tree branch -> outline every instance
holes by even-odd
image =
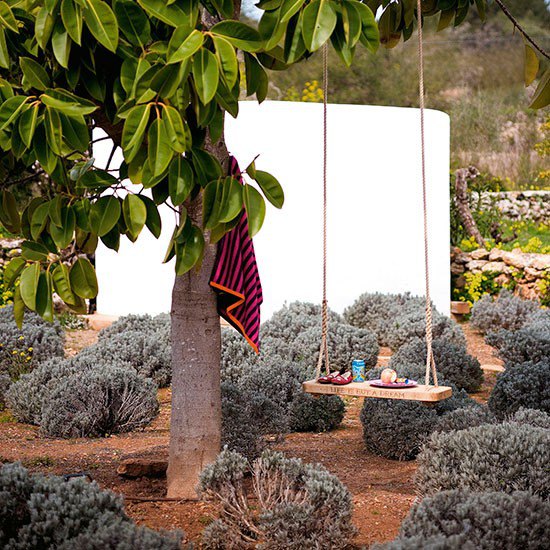
[[[501,0],[494,0],[495,2],[506,16],[512,23],[514,26],[533,47],[547,59],[550,59],[550,55],[540,46],[532,39],[515,18]]]

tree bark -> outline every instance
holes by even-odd
[[[468,185],[468,179],[472,179],[478,176],[479,172],[474,166],[457,170],[455,176],[455,192],[457,209],[467,234],[475,239],[481,247],[485,247],[485,242],[478,228],[471,211],[467,193]]]

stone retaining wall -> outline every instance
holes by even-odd
[[[493,192],[483,193],[481,199],[481,204],[487,207],[493,205],[506,217],[513,220],[530,220],[538,222],[545,222],[550,223],[550,191],[514,191],[510,192]]]
[[[478,273],[494,273],[498,275],[495,280],[499,285],[506,286],[515,281],[516,283],[515,293],[527,299],[541,299],[541,281],[550,281],[550,254],[523,253],[519,248],[512,251],[501,250],[496,248],[489,251],[482,248],[470,252],[466,252],[454,247],[451,251],[451,273],[456,276],[455,286],[462,289],[466,282],[464,276],[465,272]]]
[[[23,242],[23,239],[16,239],[0,238],[0,269],[2,269],[14,256],[19,255],[21,251],[20,247]]]

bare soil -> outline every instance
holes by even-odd
[[[127,513],[139,523],[157,529],[184,529],[187,540],[199,541],[202,530],[215,516],[215,507],[204,502],[150,502],[132,501],[131,497],[162,498],[165,494],[165,479],[138,478],[133,480],[122,478],[115,472],[122,459],[133,456],[167,460],[170,410],[170,390],[164,389],[159,392],[161,412],[158,418],[144,431],[98,439],[57,440],[42,437],[36,427],[15,423],[8,413],[0,417],[0,462],[20,461],[32,471],[57,474],[87,472],[104,488],[110,489],[127,497],[126,505]],[[354,504],[353,521],[358,530],[354,545],[361,547],[393,539],[397,534],[399,526],[415,499],[414,475],[416,470],[415,462],[398,462],[375,456],[364,449],[359,415],[363,399],[350,397],[344,422],[337,430],[325,433],[297,433],[289,435],[282,443],[274,444],[274,448],[284,451],[287,455],[322,464],[339,477],[352,493]],[[469,351],[483,363],[497,363],[492,350],[474,330],[464,324]],[[95,341],[96,333],[92,330],[68,332],[67,353],[71,355]],[[494,374],[486,374],[483,389],[473,397],[485,402],[496,379]],[[381,356],[378,364],[387,365],[387,359]],[[390,351],[384,348],[380,355],[389,357]]]

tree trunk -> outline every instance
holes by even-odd
[[[468,185],[468,179],[472,179],[478,176],[480,172],[474,166],[457,170],[455,176],[455,192],[457,209],[465,230],[468,235],[474,238],[481,247],[485,247],[485,242],[478,228],[470,208],[467,191]]]
[[[199,270],[193,269],[184,275],[176,278],[172,296],[171,323],[172,357],[172,404],[170,430],[169,464],[167,473],[168,483],[168,496],[189,499],[197,498],[196,488],[199,474],[206,465],[214,461],[221,448],[221,408],[220,373],[221,331],[215,296],[208,284],[215,258],[216,246],[206,245],[202,266]],[[195,221],[200,214],[201,202],[198,198],[190,206],[188,213]]]
[[[204,467],[214,461],[221,449],[221,392],[220,383],[221,334],[220,321],[216,305],[216,296],[209,284],[216,253],[216,245],[206,244],[202,265],[199,270],[193,269],[184,275],[176,278],[172,296],[171,323],[172,357],[172,402],[170,432],[169,462],[167,474],[167,496],[185,499],[197,499],[198,476]],[[225,170],[228,165],[228,154],[223,137],[215,146],[207,139],[206,148],[217,157]],[[201,194],[187,206],[188,215],[196,224],[201,225],[202,209]]]

